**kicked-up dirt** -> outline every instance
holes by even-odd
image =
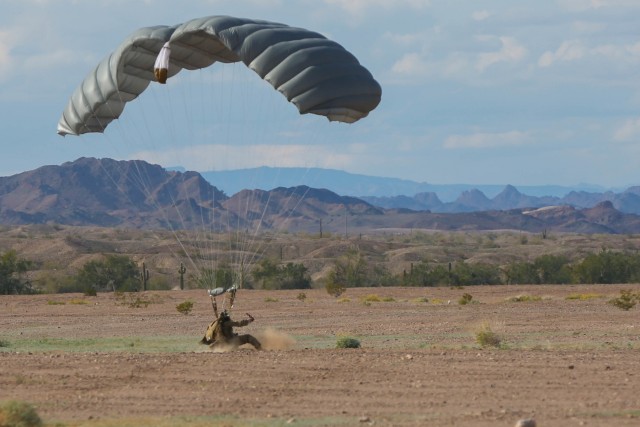
[[[292,291],[239,291],[231,317],[241,319],[249,312],[257,321],[236,332],[253,334],[263,342],[266,351],[243,348],[219,353],[197,343],[213,316],[208,296],[203,290],[151,292],[127,295],[101,294],[94,298],[78,295],[0,296],[0,400],[15,399],[32,403],[46,423],[70,425],[265,425],[336,426],[343,425],[412,426],[514,426],[519,419],[534,418],[539,426],[640,426],[640,307],[624,311],[607,302],[625,288],[640,293],[639,285],[565,286],[513,286],[450,288],[353,288],[337,299],[320,290]],[[343,336],[359,339],[362,348],[338,349],[335,342]],[[481,346],[477,341],[481,332],[497,337],[497,345]],[[192,313],[183,316],[174,307],[184,301],[194,301]],[[471,294],[471,303],[459,305],[463,293]]]

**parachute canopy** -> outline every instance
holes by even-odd
[[[340,45],[315,32],[278,23],[225,16],[212,16],[191,20],[173,27],[161,26],[142,28],[132,34],[94,69],[74,92],[58,124],[59,135],[103,132],[109,123],[120,116],[126,103],[133,100],[147,88],[151,81],[155,81],[154,66],[163,47],[170,52],[167,77],[172,77],[183,69],[192,70],[208,67],[216,62],[229,63],[241,61],[280,92],[297,107],[301,114],[311,113],[326,116],[329,120],[352,123],[364,117],[380,103],[381,88],[368,70],[363,67],[355,57]]]

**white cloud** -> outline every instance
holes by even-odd
[[[9,74],[14,62],[11,55],[12,45],[12,38],[9,33],[4,31],[0,31],[0,81]]]
[[[503,36],[498,38],[501,44],[500,50],[492,52],[479,53],[476,63],[476,70],[483,71],[487,68],[495,64],[502,62],[517,62],[524,58],[527,52],[526,48],[517,42],[514,38]],[[481,37],[480,40],[483,40],[487,37]]]
[[[406,53],[392,65],[391,71],[398,75],[406,77],[424,77],[436,75],[442,78],[453,79],[468,77],[471,68],[481,72],[498,63],[517,63],[524,59],[528,51],[513,38],[508,37],[480,36],[475,39],[484,42],[497,40],[500,44],[500,49],[492,52],[485,52],[477,54],[467,50],[448,52],[444,58],[436,59],[430,59],[430,53],[425,53],[427,49],[417,52]]]
[[[559,2],[562,6],[571,11],[582,11],[591,9],[595,10],[606,7],[636,7],[640,6],[637,0],[560,0]]]
[[[360,151],[359,146],[355,145],[351,151],[349,145],[341,154],[327,146],[319,145],[279,145],[275,144],[242,146],[232,145],[211,144],[186,147],[180,147],[159,151],[143,151],[131,154],[128,159],[137,159],[142,158],[152,163],[156,163],[167,166],[175,165],[178,158],[180,164],[189,170],[204,171],[249,168],[262,166],[283,167],[317,167],[343,169],[350,167],[357,162],[353,155]]]
[[[337,6],[353,16],[361,17],[372,9],[395,9],[408,7],[412,9],[422,9],[431,5],[431,0],[324,0],[325,3],[333,6]]]
[[[595,57],[600,56],[607,59],[623,63],[636,63],[640,61],[640,42],[634,44],[620,45],[609,44],[592,47],[585,46],[584,43],[578,40],[572,40],[568,41],[563,41],[556,51],[546,51],[539,57],[538,64],[541,67],[549,67],[558,62],[569,62],[583,59],[589,57]]]
[[[640,118],[637,118],[628,120],[619,128],[614,132],[614,139],[617,141],[630,141],[640,137]]]
[[[481,21],[485,20],[491,16],[491,15],[488,11],[484,10],[480,11],[473,12],[472,17],[475,21]]]
[[[451,135],[444,142],[443,147],[449,149],[472,148],[491,148],[513,146],[518,146],[526,144],[530,142],[530,136],[526,133],[518,131],[512,131],[501,133],[478,133],[467,135]]]
[[[418,53],[407,53],[401,58],[393,64],[392,69],[393,72],[399,74],[413,76],[420,76],[428,73],[429,69],[429,65],[424,59],[422,55]]]
[[[586,53],[586,49],[580,41],[571,40],[573,41],[564,41],[555,52],[547,51],[543,53],[539,59],[538,64],[541,67],[548,67],[558,61],[573,61],[584,57]]]

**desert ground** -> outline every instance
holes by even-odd
[[[218,353],[198,343],[213,315],[210,300],[204,290],[162,291],[120,295],[101,292],[96,298],[76,294],[0,296],[0,401],[15,399],[33,404],[47,425],[86,426],[211,426],[343,426],[360,425],[395,426],[513,426],[519,419],[534,418],[539,426],[640,426],[640,307],[625,311],[607,303],[623,289],[640,290],[640,285],[568,285],[560,286],[510,286],[451,288],[352,288],[336,299],[320,289],[301,291],[240,290],[231,314],[238,320],[250,313],[257,321],[238,331],[252,333],[264,343],[265,351],[244,348]],[[483,347],[475,341],[481,328],[488,328],[501,339],[500,345]],[[343,335],[360,340],[361,348],[336,349],[337,339]],[[175,306],[184,301],[194,302],[191,314],[180,314]],[[471,304],[457,303],[465,292],[473,296]]]

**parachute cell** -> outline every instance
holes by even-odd
[[[97,66],[74,92],[58,124],[58,133],[62,135],[103,132],[109,123],[120,116],[126,103],[136,98],[154,81],[172,77],[183,69],[194,70],[209,66],[216,62],[229,63],[241,61],[268,82],[298,108],[301,114],[311,113],[326,116],[329,120],[351,123],[363,118],[379,104],[381,97],[381,88],[369,71],[360,64],[357,59],[340,45],[315,32],[278,23],[222,16],[195,19],[173,27],[162,26],[143,28],[135,32]],[[162,65],[161,49],[170,54],[168,64]]]

